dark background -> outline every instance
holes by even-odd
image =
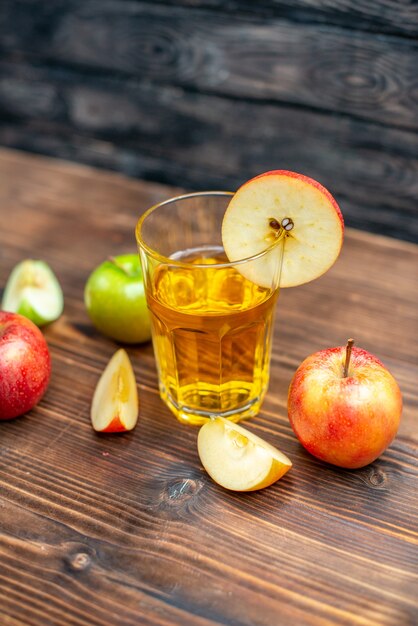
[[[134,0],[0,0],[0,144],[116,170],[129,175],[194,189],[221,188],[233,189],[253,175],[275,168],[293,169],[308,174],[326,185],[340,202],[348,225],[418,242],[418,139],[418,3],[404,0],[260,0],[182,0],[178,2],[146,2]]]

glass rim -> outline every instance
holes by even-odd
[[[285,230],[283,229],[275,241],[262,251],[247,257],[233,261],[229,261],[210,264],[198,263],[190,263],[173,259],[161,254],[146,244],[141,237],[141,232],[142,226],[149,215],[159,208],[177,201],[185,200],[196,197],[215,196],[233,196],[234,192],[214,190],[216,191],[202,191],[192,192],[171,197],[153,205],[141,215],[136,224],[135,233],[138,246],[144,250],[147,254],[158,261],[163,264],[174,266],[201,269],[228,268],[247,263],[259,259],[274,249],[278,244],[284,240]]]

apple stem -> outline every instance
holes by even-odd
[[[111,256],[108,256],[108,260],[122,270],[127,274],[129,274],[125,267],[120,263],[118,261],[115,257]]]
[[[351,337],[347,342],[346,349],[345,361],[343,373],[343,377],[347,377],[348,376],[348,372],[350,361],[352,351],[353,343],[354,345],[354,341]]]

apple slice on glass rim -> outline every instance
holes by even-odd
[[[139,403],[135,377],[129,357],[124,349],[119,349],[111,358],[100,378],[95,389],[91,407],[91,422],[95,431],[109,433],[122,432],[132,430],[136,425],[138,418]]]
[[[278,480],[292,467],[292,463],[282,452],[247,429],[222,417],[215,417],[202,426],[198,435],[198,453],[203,466],[212,479],[218,484],[227,489],[237,491],[252,491],[264,488],[269,486]]]
[[[305,175],[283,170],[274,170],[253,178],[240,187],[232,198],[224,215],[222,227],[222,240],[226,255],[231,262],[257,255],[271,247],[280,239],[284,238],[284,251],[280,287],[289,287],[304,284],[324,274],[335,262],[342,247],[344,223],[338,204],[329,192],[319,183]],[[272,283],[272,276],[276,270],[276,262],[269,253],[262,259],[258,259],[257,264],[237,264],[236,268],[248,279],[263,287],[269,287]]]
[[[42,326],[58,319],[62,313],[64,304],[62,289],[55,275],[47,263],[41,260],[26,259],[17,264],[12,271],[7,282],[2,301],[2,310],[18,313],[28,318],[38,326]]]

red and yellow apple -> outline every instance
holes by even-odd
[[[135,377],[130,360],[125,350],[119,349],[112,357],[103,372],[96,386],[91,407],[91,420],[94,431],[106,433],[125,432],[133,429],[137,423],[139,406]]]
[[[46,391],[50,379],[51,369],[51,360],[47,344],[43,335],[34,323],[22,315],[11,312],[0,311],[0,420],[10,419],[26,413],[38,403]]]
[[[401,392],[395,379],[378,358],[366,351],[356,347],[352,348],[352,339],[345,347],[338,347],[322,350],[306,358],[298,368],[291,382],[288,397],[288,414],[291,425],[297,437],[306,450],[319,459],[338,466],[351,469],[363,467],[378,458],[389,445],[395,436],[400,422],[402,407]]]
[[[223,218],[222,231],[222,241],[228,259],[232,262],[259,255],[256,262],[237,264],[235,268],[250,280],[263,287],[270,287],[274,282],[274,277],[277,272],[277,254],[261,254],[272,246],[279,238],[284,240],[284,251],[280,281],[280,287],[290,287],[308,282],[324,274],[335,262],[340,252],[343,240],[344,222],[339,206],[329,191],[316,181],[302,174],[283,170],[274,170],[256,177],[243,184],[233,196]]]

